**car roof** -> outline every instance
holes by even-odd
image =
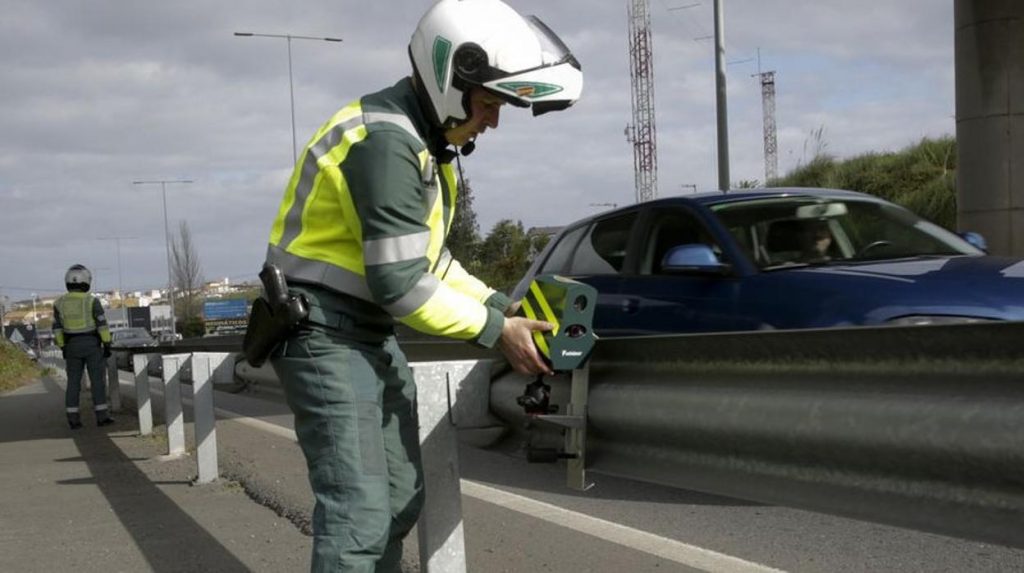
[[[805,196],[832,199],[852,199],[879,200],[878,197],[858,192],[838,189],[801,187],[778,187],[776,188],[764,188],[731,190],[727,193],[717,192],[708,192],[687,196],[694,202],[704,205],[711,205],[743,201],[753,199],[795,196]],[[675,197],[663,200],[668,202]]]
[[[610,215],[635,209],[639,207],[660,206],[675,204],[695,204],[707,207],[716,205],[755,199],[798,196],[814,197],[826,199],[855,199],[881,202],[885,200],[878,197],[860,192],[838,189],[803,187],[774,187],[772,188],[760,188],[731,190],[727,193],[717,191],[661,198],[638,204],[633,204],[572,221],[562,228],[563,234],[570,229]]]

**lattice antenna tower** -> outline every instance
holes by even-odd
[[[650,12],[648,0],[627,0],[627,15],[629,23],[628,40],[630,63],[633,123],[626,128],[626,138],[633,145],[636,199],[639,203],[657,198],[657,162],[654,102],[653,59],[652,37],[650,22]]]
[[[777,177],[778,160],[777,155],[777,138],[775,114],[775,71],[760,72],[755,76],[760,77],[762,96],[765,175],[765,185]]]

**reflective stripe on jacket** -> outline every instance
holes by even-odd
[[[56,343],[59,347],[63,347],[65,340],[65,335],[95,333],[99,335],[102,342],[108,343],[112,340],[103,308],[99,300],[90,294],[82,292],[69,292],[58,299],[54,304],[54,318],[53,331]]]
[[[289,279],[319,285],[375,304],[392,317],[422,332],[477,342],[491,347],[499,336],[508,299],[468,274],[443,247],[458,200],[455,172],[451,163],[438,163],[423,139],[429,131],[410,82],[407,78],[390,88],[367,96],[341,109],[319,130],[301,154],[270,234],[267,261],[277,265]]]

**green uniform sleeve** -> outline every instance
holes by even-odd
[[[103,343],[110,343],[112,338],[105,315],[105,312],[99,299],[94,297],[93,300],[92,312],[100,338]]]
[[[53,320],[52,330],[54,337],[54,341],[59,348],[63,348],[65,342],[63,328],[63,321],[60,310],[61,304],[63,300],[63,296],[54,303],[53,312],[54,322]]]
[[[472,341],[487,347],[493,346],[499,337],[504,320],[501,312],[487,306],[480,300],[454,287],[431,272],[426,248],[432,230],[427,226],[429,187],[423,181],[418,155],[419,143],[399,128],[372,131],[366,139],[352,146],[341,166],[341,172],[354,203],[361,227],[366,282],[374,301],[401,322],[424,333]]]

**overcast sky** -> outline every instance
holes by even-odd
[[[234,37],[233,31],[341,37],[344,43],[292,41],[296,130],[300,145],[338,108],[363,94],[390,85],[409,72],[407,40],[429,2],[416,0],[235,0],[231,2],[112,0],[0,0],[0,294],[16,300],[63,291],[63,273],[70,264],[82,262],[93,269],[95,290],[156,288],[168,282],[160,186],[132,186],[133,179],[192,179],[194,184],[167,186],[167,211],[172,235],[187,220],[207,279],[252,280],[261,267],[270,227],[292,166],[287,43],[282,39]],[[822,127],[827,152],[839,157],[900,148],[924,138],[955,133],[952,0],[725,0],[730,133],[732,181],[764,178],[760,87],[755,77],[759,47],[762,70],[776,70],[779,174],[810,158],[813,131]],[[463,163],[474,189],[475,207],[483,235],[500,219],[520,219],[526,227],[560,225],[597,211],[591,203],[628,203],[634,200],[632,150],[623,133],[631,119],[626,0],[508,0],[520,13],[537,15],[562,37],[583,65],[583,98],[570,110],[535,118],[522,110],[504,107],[500,129],[483,134],[473,155]],[[713,34],[713,1],[679,0],[651,0],[653,37],[659,197],[715,188],[717,180],[713,41],[699,38]],[[115,241],[98,238],[121,236],[120,277]]]

